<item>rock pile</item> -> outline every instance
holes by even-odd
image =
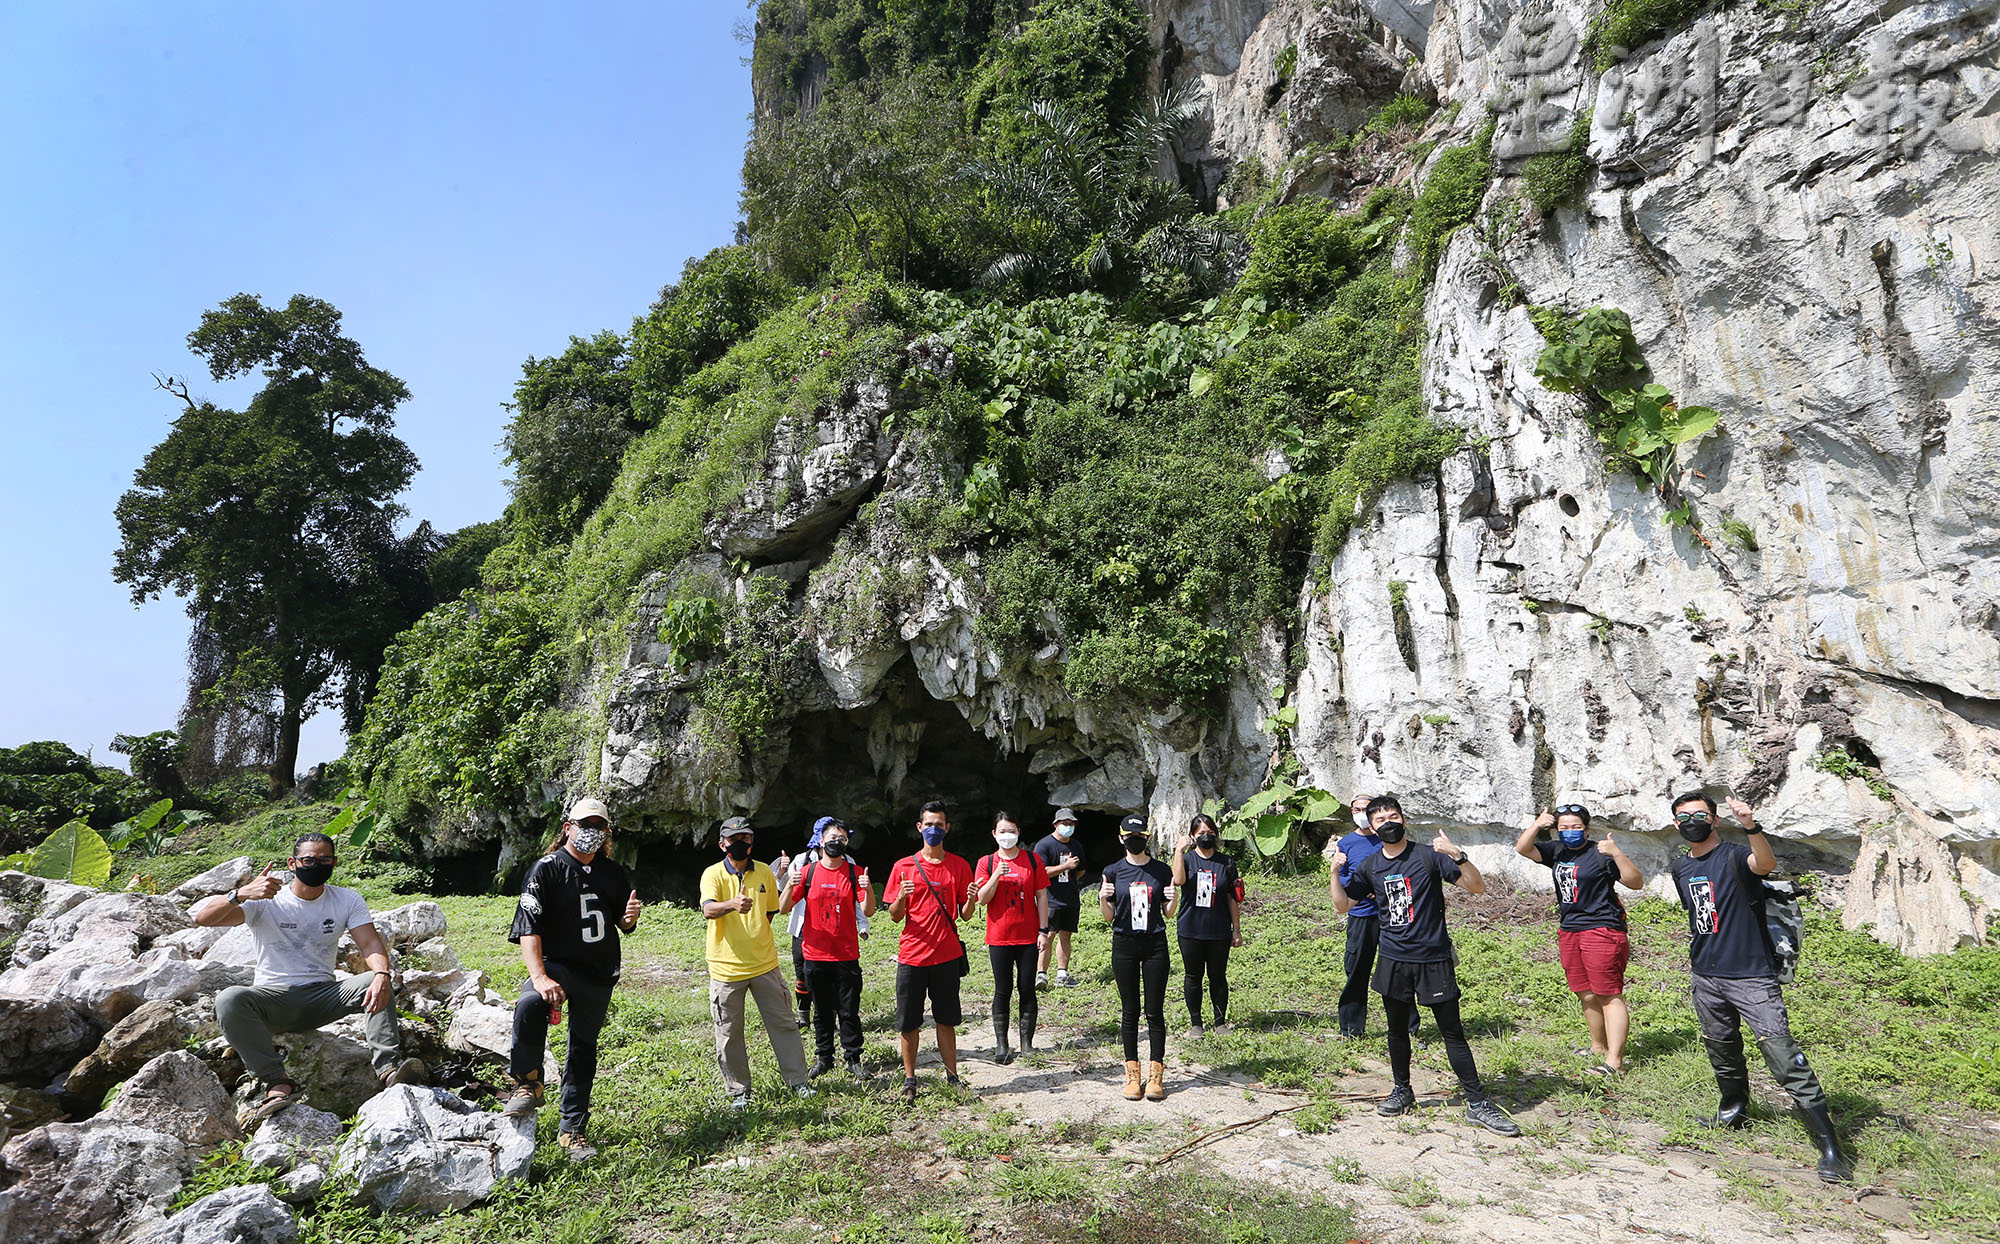
[[[161,895],[98,891],[12,872],[0,873],[0,945],[12,940],[0,984],[0,1238],[15,1244],[196,1244],[297,1239],[291,1206],[312,1202],[335,1169],[357,1175],[363,1195],[384,1209],[456,1210],[489,1196],[500,1181],[525,1175],[535,1147],[534,1122],[506,1120],[441,1089],[401,1086],[384,1093],[373,1068],[358,1014],[314,1032],[277,1038],[302,1101],[259,1125],[242,1150],[249,1165],[269,1171],[271,1182],[221,1190],[169,1218],[165,1212],[204,1153],[244,1138],[238,1111],[261,1087],[245,1082],[231,1099],[244,1070],[213,1021],[214,994],[252,980],[256,949],[247,929],[197,929],[188,911],[194,903],[237,886],[257,871],[251,858],[239,856]],[[437,903],[419,902],[376,914],[375,925],[391,948],[398,1006],[427,1022],[403,1025],[404,1048],[430,1065],[504,1062],[511,1007],[480,972],[464,968],[444,937],[447,921]],[[351,941],[342,941],[342,968],[362,966]],[[343,1142],[343,1120],[359,1112],[360,1123]]]

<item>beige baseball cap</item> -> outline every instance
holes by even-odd
[[[569,809],[565,819],[571,823],[578,823],[590,817],[602,818],[608,825],[612,817],[607,807],[601,800],[593,798],[578,799]]]

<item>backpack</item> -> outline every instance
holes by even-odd
[[[1790,984],[1794,979],[1802,948],[1805,920],[1799,900],[1800,890],[1794,882],[1767,877],[1762,880],[1764,891],[1764,923],[1766,939],[1777,967],[1777,978],[1781,984]]]

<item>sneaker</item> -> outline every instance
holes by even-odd
[[[913,1103],[917,1100],[919,1089],[918,1080],[914,1077],[906,1076],[904,1080],[903,1095],[906,1101]]]
[[[583,1162],[598,1155],[598,1150],[579,1134],[564,1132],[558,1134],[561,1152],[567,1160],[574,1162]]]
[[[502,1113],[509,1117],[532,1115],[545,1101],[545,1088],[540,1078],[527,1081],[518,1081],[503,1106]]]
[[[851,1060],[846,1063],[847,1074],[856,1081],[865,1081],[870,1079],[870,1074],[859,1060]]]
[[[1520,1135],[1520,1128],[1508,1115],[1490,1100],[1482,1099],[1469,1102],[1466,1108],[1467,1119],[1499,1135],[1513,1137]]]
[[[1217,1035],[1225,1035],[1233,1032],[1235,1028],[1234,1023],[1224,1022],[1220,1022],[1213,1026],[1212,1032]]]
[[[799,1098],[810,1098],[817,1095],[817,1090],[807,1083],[800,1083],[791,1086],[792,1093]]]
[[[1203,1025],[1199,1023],[1194,1023],[1189,1030],[1189,1035],[1192,1040],[1203,1040],[1207,1034]]]
[[[1074,987],[1077,983],[1076,978],[1066,969],[1059,969],[1055,982],[1058,987],[1067,988]]]
[[[1035,987],[1039,990],[1048,988],[1049,982],[1048,973],[1044,970],[1037,973],[1035,980]]]
[[[393,1085],[422,1085],[428,1083],[428,1072],[422,1061],[414,1057],[410,1057],[403,1060],[389,1072],[383,1073],[382,1078],[385,1087]]]
[[[732,1095],[729,1100],[729,1108],[733,1111],[741,1112],[747,1110],[750,1102],[749,1094],[746,1092]]]
[[[822,1056],[816,1060],[809,1070],[808,1074],[810,1079],[816,1079],[832,1071],[834,1064],[830,1058]]]
[[[1378,1104],[1377,1111],[1379,1115],[1390,1117],[1400,1116],[1412,1107],[1417,1100],[1412,1088],[1406,1085],[1399,1084],[1394,1086],[1388,1097]]]

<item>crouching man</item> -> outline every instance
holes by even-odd
[[[211,898],[193,908],[192,918],[199,927],[249,926],[256,942],[257,958],[253,985],[224,989],[215,1000],[216,1022],[251,1074],[266,1086],[266,1096],[245,1115],[245,1125],[252,1125],[291,1105],[299,1096],[274,1045],[273,1034],[311,1031],[357,1011],[367,1013],[366,1032],[373,1065],[383,1083],[422,1083],[426,1072],[419,1060],[402,1058],[393,1002],[388,949],[373,924],[367,904],[355,890],[327,884],[337,861],[334,841],[322,833],[306,833],[295,841],[289,883],[264,872],[226,895]],[[351,934],[371,970],[367,974],[339,975],[334,971],[336,947],[342,934]]]

